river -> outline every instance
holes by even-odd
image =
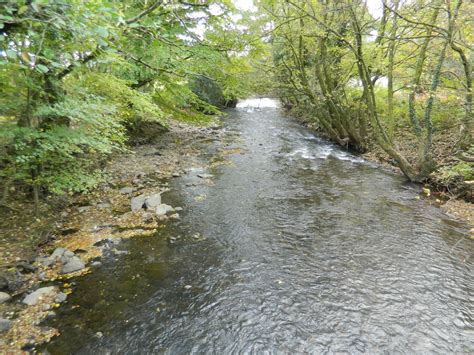
[[[202,160],[211,159],[220,150],[225,152],[225,164],[194,170],[171,181],[171,191],[163,196],[164,202],[185,207],[180,221],[170,222],[153,237],[134,238],[121,243],[119,249],[130,252],[117,258],[104,258],[102,267],[89,275],[76,279],[75,291],[50,324],[59,328],[62,334],[45,347],[51,353],[110,354],[195,354],[394,353],[474,353],[474,316],[473,241],[463,237],[465,227],[449,218],[437,208],[419,198],[419,187],[408,183],[402,178],[335,147],[284,115],[273,100],[245,100],[235,109],[229,110],[224,125],[226,139],[210,143]],[[212,174],[211,183],[203,184],[197,174]]]

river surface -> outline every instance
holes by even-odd
[[[46,347],[51,354],[77,353],[82,354],[287,354],[304,353],[375,354],[474,353],[474,316],[473,241],[463,237],[465,228],[419,197],[419,187],[409,184],[401,177],[385,171],[326,142],[295,122],[285,117],[271,100],[245,101],[230,112],[225,121],[225,139],[209,143],[203,158],[203,166],[221,150],[222,165],[194,170],[171,182],[172,191],[163,196],[164,202],[185,207],[180,221],[170,222],[153,237],[134,238],[121,243],[118,248],[130,252],[117,258],[104,258],[102,267],[90,275],[76,279],[76,289],[51,323],[63,333]],[[196,174],[213,174],[212,183],[205,184]]]

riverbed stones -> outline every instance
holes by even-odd
[[[4,303],[10,300],[11,298],[11,297],[8,293],[4,292],[0,292],[0,304]]]
[[[59,291],[58,287],[54,286],[49,286],[40,288],[33,292],[29,294],[24,298],[22,302],[27,305],[32,306],[38,304],[42,300],[47,298],[52,299],[57,303],[65,302],[67,295]]]
[[[132,187],[124,187],[119,190],[119,192],[122,194],[130,194],[134,192],[135,190],[136,192],[136,188]]]
[[[0,319],[0,332],[4,332],[8,331],[11,327],[11,321],[7,319],[1,318]]]
[[[142,195],[134,197],[131,200],[131,210],[134,212],[138,211],[144,207],[146,199],[146,196]]]
[[[61,273],[64,274],[75,272],[83,269],[85,266],[84,262],[78,257],[74,255],[74,256],[68,258],[66,262],[63,265],[61,269]]]
[[[145,203],[146,208],[151,210],[155,208],[160,205],[161,205],[161,195],[160,193],[156,193],[146,198]]]
[[[169,205],[165,204],[161,204],[157,206],[155,211],[158,217],[159,216],[164,216],[169,212],[173,211],[173,207]]]
[[[206,174],[202,173],[204,174],[197,174],[198,177],[204,179],[209,179],[213,177],[215,175],[210,174]]]

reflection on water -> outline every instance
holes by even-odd
[[[417,199],[418,190],[399,177],[375,168],[362,160],[325,142],[282,115],[271,100],[257,99],[243,103],[231,112],[226,124],[227,139],[208,148],[213,152],[227,143],[245,153],[226,155],[234,163],[210,169],[215,186],[199,184],[198,169],[173,182],[172,191],[164,197],[166,202],[186,207],[181,221],[172,223],[153,238],[138,238],[124,242],[120,247],[131,251],[118,262],[107,258],[99,271],[77,280],[78,287],[53,323],[63,334],[47,347],[51,353],[183,354],[188,353],[444,353],[472,353],[474,348],[473,325],[473,242],[463,238],[464,227],[451,221],[438,210]],[[167,236],[183,236],[170,245]],[[197,195],[206,195],[205,201],[195,201]],[[202,238],[192,238],[197,232]]]

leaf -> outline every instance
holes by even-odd
[[[18,11],[18,15],[22,15],[24,13],[28,10],[28,6],[26,5],[24,5],[20,7]]]
[[[37,70],[42,73],[47,73],[49,71],[48,67],[45,67],[47,66],[41,64],[37,64],[36,67]]]
[[[9,49],[6,50],[7,57],[11,58],[12,59],[16,59],[17,55],[16,51]]]

